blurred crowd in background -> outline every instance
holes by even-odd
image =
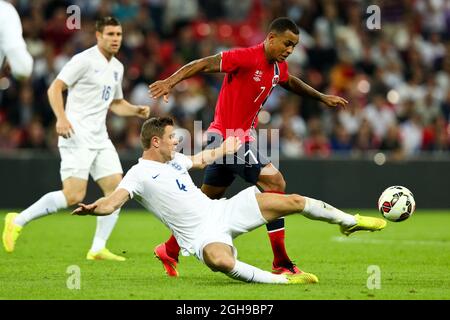
[[[260,128],[280,130],[280,155],[291,158],[314,157],[326,158],[336,154],[356,157],[369,152],[384,152],[393,160],[408,159],[424,153],[431,155],[446,155],[450,149],[450,0],[404,0],[366,1],[344,0],[333,1],[321,0],[90,0],[66,1],[44,0],[12,0],[21,17],[25,40],[35,61],[33,75],[26,83],[17,83],[10,77],[0,75],[0,151],[5,152],[22,148],[44,149],[56,152],[55,118],[49,105],[46,92],[49,85],[73,55],[95,44],[95,20],[99,17],[110,15],[120,19],[124,32],[123,43],[118,58],[125,66],[123,86],[125,98],[133,103],[151,105],[153,115],[171,115],[179,125],[193,132],[194,120],[202,121],[202,130],[206,129],[213,118],[216,100],[224,74],[205,75],[187,80],[177,85],[168,104],[150,99],[147,90],[150,83],[168,76],[188,62],[235,47],[252,46],[263,41],[269,24],[275,17],[286,16],[294,20],[300,28],[300,42],[288,60],[290,72],[321,92],[343,96],[349,101],[347,109],[330,109],[315,100],[298,97],[277,86],[260,115]],[[119,151],[140,150],[140,119],[118,117],[110,114],[107,121],[110,137]],[[67,7],[74,4],[81,8],[81,30],[71,30],[66,27]],[[381,9],[381,29],[370,30],[365,23],[370,15],[365,9],[374,3]],[[202,139],[201,135],[192,133],[192,139]]]

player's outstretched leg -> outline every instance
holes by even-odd
[[[172,234],[167,242],[157,245],[154,249],[154,254],[155,258],[159,259],[163,265],[165,271],[168,276],[173,277],[178,277],[178,272],[176,268],[177,267],[178,259],[180,248],[174,236]]]
[[[14,251],[17,240],[23,227],[30,222],[34,220],[58,211],[58,210],[67,208],[68,206],[64,193],[61,191],[54,191],[46,194],[32,205],[19,214],[15,213],[10,213],[6,216],[3,234],[3,242],[6,252],[11,253]]]
[[[324,221],[335,224],[339,224],[341,232],[347,236],[356,231],[379,231],[385,228],[387,222],[383,219],[373,217],[361,216],[359,214],[353,215],[348,214],[322,201],[307,197],[305,197],[305,206],[303,211],[303,215],[311,219]]]
[[[265,193],[256,195],[260,209],[267,221],[274,221],[280,217],[295,213],[299,213],[310,219],[325,221],[332,224],[336,224],[340,225],[341,232],[348,235],[356,231],[379,231],[385,228],[387,223],[384,219],[348,214],[322,201],[294,194],[284,196],[278,195],[270,195]]]
[[[311,284],[316,283],[320,280],[314,274],[303,272],[299,274],[290,275],[284,274],[274,274],[260,269],[235,259],[232,253],[231,247],[223,243],[209,243],[203,250],[203,260],[210,269],[214,271],[219,271],[234,279],[245,282],[274,284]]]

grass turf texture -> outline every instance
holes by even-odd
[[[169,237],[169,231],[153,215],[140,211],[133,211],[124,209],[107,247],[113,252],[127,257],[127,262],[93,261],[84,260],[95,230],[95,217],[75,217],[62,213],[34,221],[24,228],[13,254],[6,254],[2,248],[0,255],[0,299],[178,299],[189,300],[212,299],[286,300],[303,299],[450,299],[450,212],[418,210],[409,220],[399,223],[389,222],[385,230],[373,233],[361,232],[346,238],[340,234],[337,226],[318,221],[312,221],[300,216],[291,216],[286,218],[287,249],[292,259],[296,260],[301,269],[314,273],[319,277],[321,283],[314,285],[277,285],[247,284],[233,280],[220,273],[213,273],[194,257],[180,257],[179,278],[167,278],[160,262],[153,258],[153,247]],[[272,252],[264,226],[234,240],[241,260],[266,270],[271,270]],[[66,283],[71,274],[67,273],[67,268],[72,265],[80,266],[81,273],[81,290],[68,290]],[[381,271],[381,288],[369,290],[366,284],[372,273],[371,265],[377,265]],[[1,211],[0,215],[2,231],[6,211]],[[373,211],[361,211],[362,214],[380,215]]]

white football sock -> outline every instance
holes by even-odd
[[[120,208],[111,214],[106,216],[97,216],[97,223],[96,230],[93,242],[90,251],[95,252],[102,250],[106,246],[106,242],[108,239],[119,217]]]
[[[342,225],[345,226],[351,226],[356,224],[356,220],[354,216],[346,213],[322,201],[311,198],[305,197],[305,208],[301,214],[310,219],[316,220],[320,220],[325,221],[329,223]]]
[[[282,275],[273,274],[250,265],[236,260],[234,268],[227,275],[232,278],[242,281],[246,282],[263,283],[287,283],[287,279],[286,276]]]
[[[61,209],[64,209],[68,207],[66,199],[62,191],[56,191],[48,193],[43,196],[37,201],[32,205],[23,211],[15,218],[14,223],[20,226],[24,226],[31,221],[36,219],[53,213]]]

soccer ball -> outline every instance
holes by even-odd
[[[378,203],[378,208],[382,215],[388,220],[395,222],[399,222],[405,220],[410,217],[413,213],[415,209],[415,201],[413,195],[411,191],[405,187],[401,186],[392,186],[385,189],[379,198]]]

